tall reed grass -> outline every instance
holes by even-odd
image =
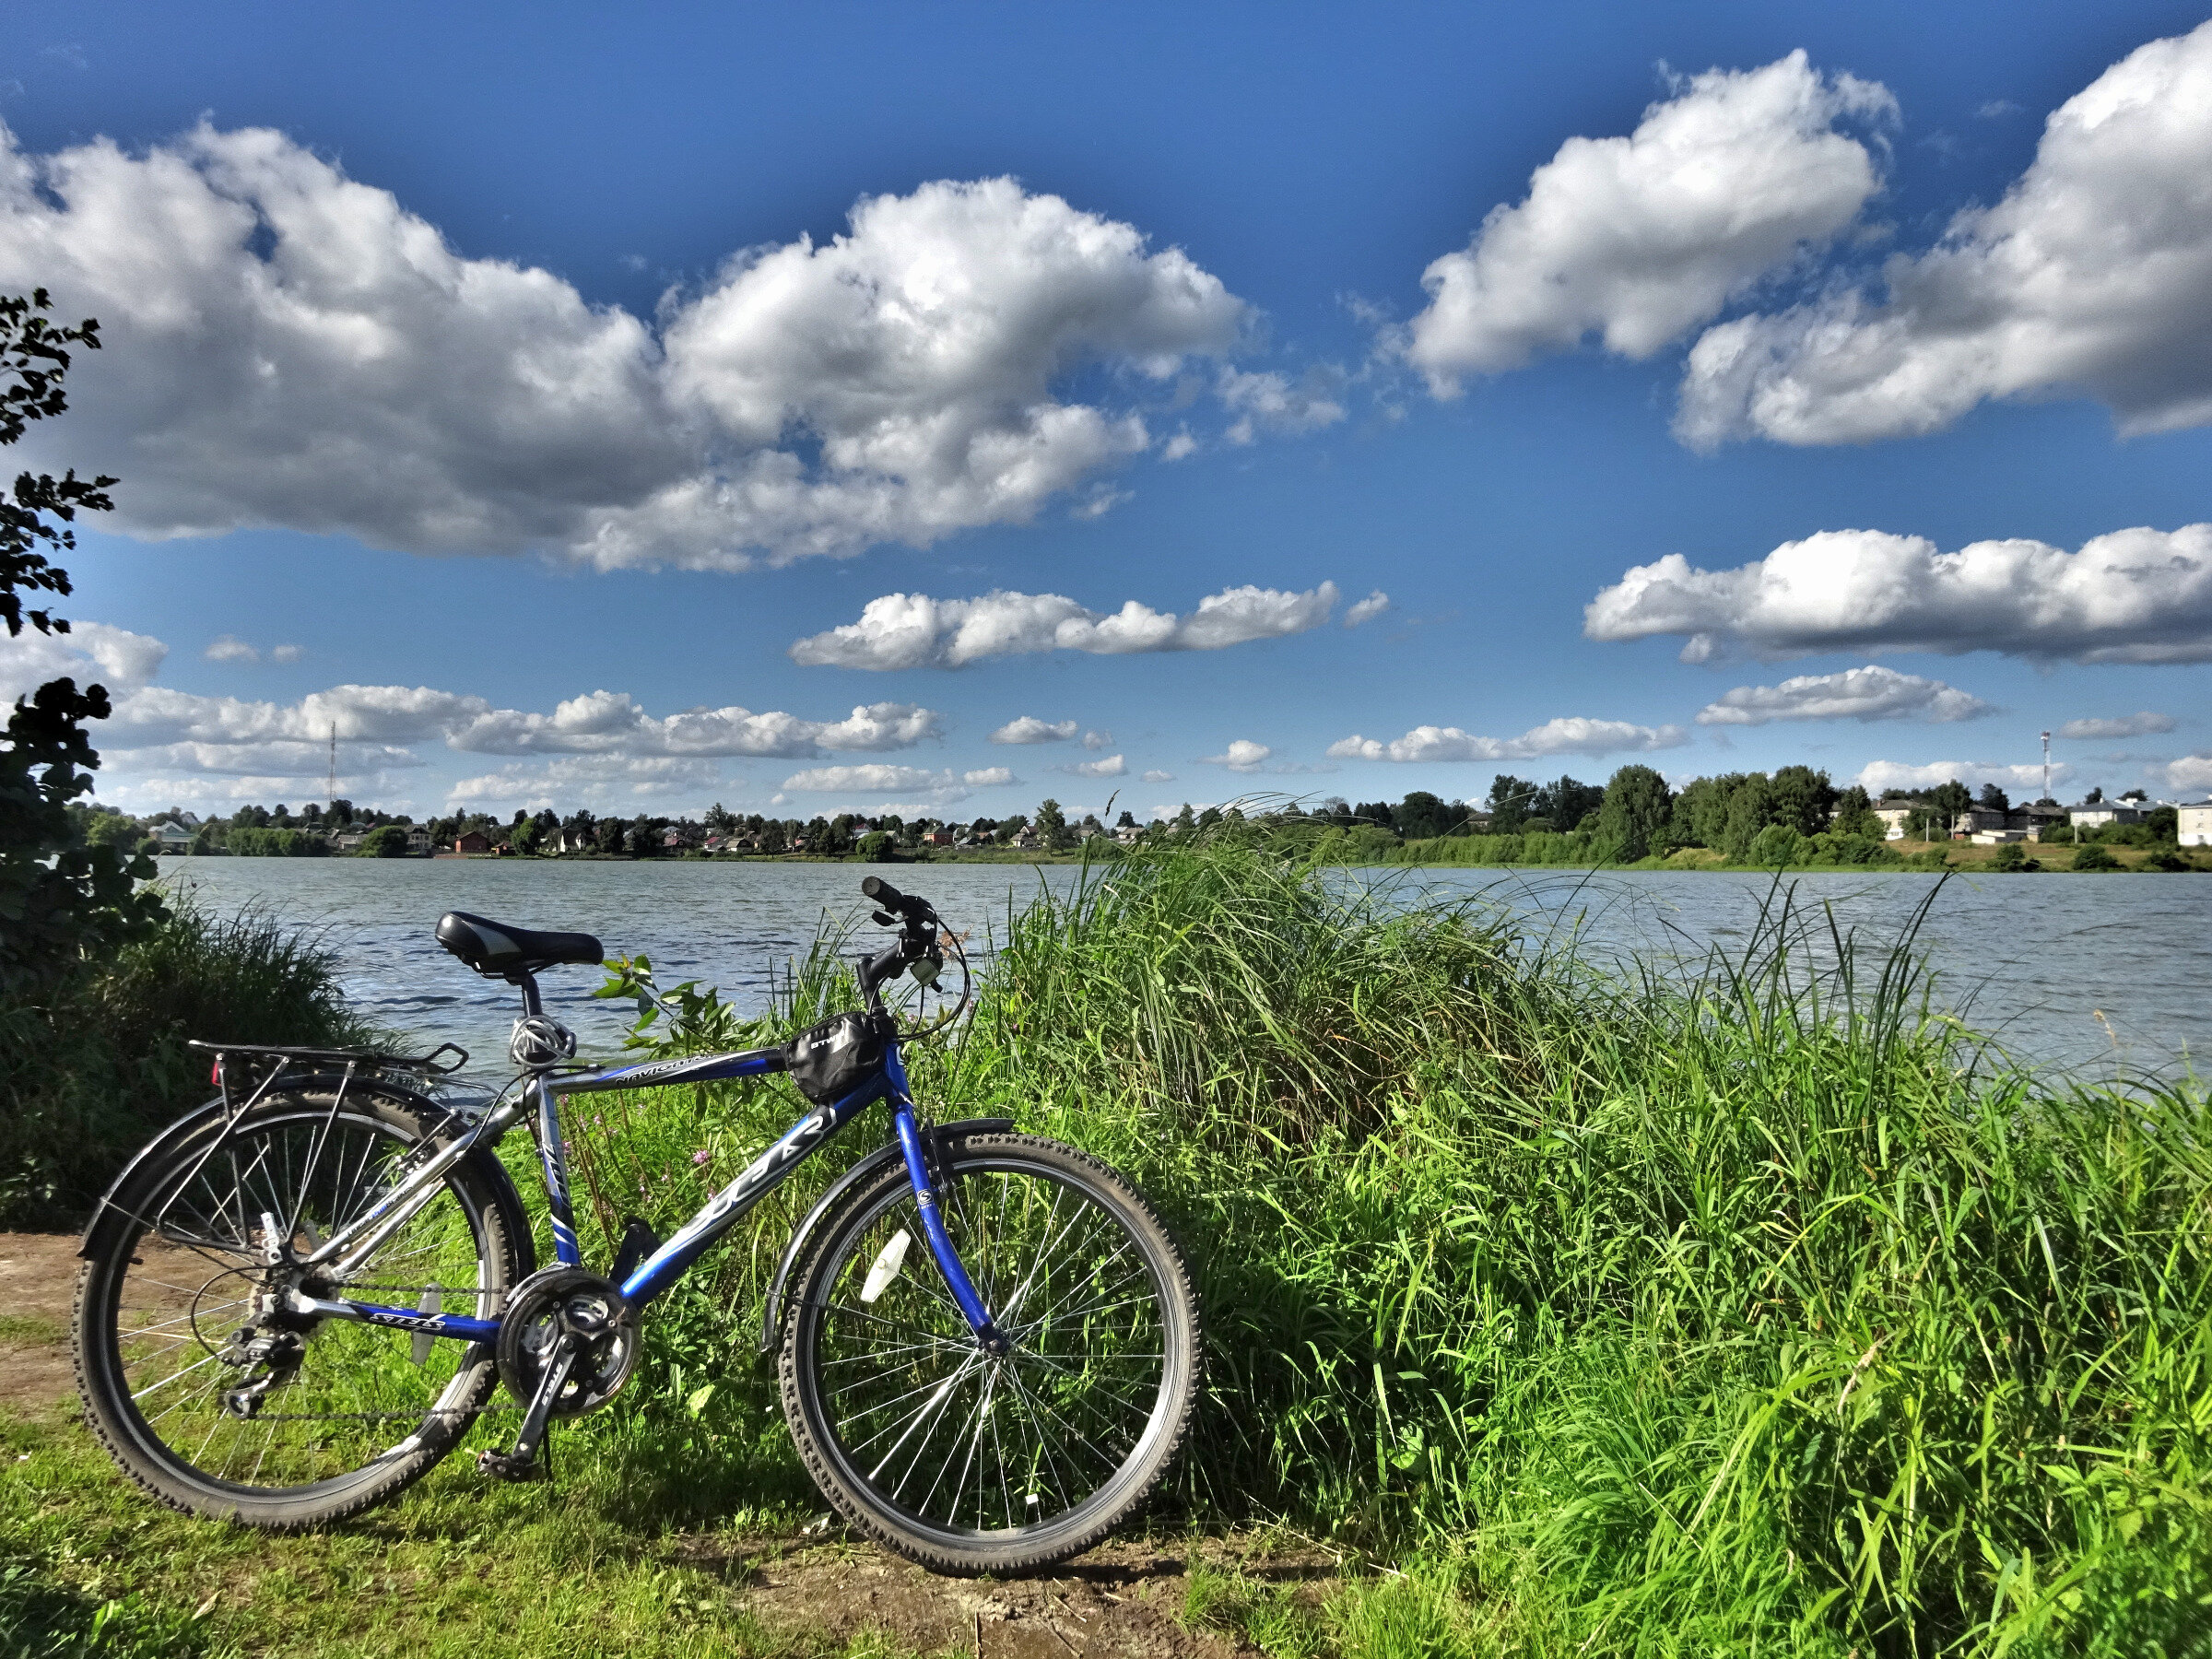
[[[284,1044],[335,1044],[371,1041],[372,1035],[347,1006],[336,982],[333,957],[319,939],[256,909],[218,916],[185,894],[152,935],[124,947],[111,962],[89,964],[38,999],[0,999],[0,1227],[62,1226],[82,1217],[131,1151],[178,1114],[207,1099],[207,1062],[183,1047],[190,1037]]]
[[[2212,1610],[2212,1160],[2197,1085],[2098,1089],[2042,1083],[1932,1012],[1911,936],[1869,945],[1778,886],[1758,937],[1689,972],[1610,978],[1477,900],[1446,905],[1253,843],[1228,841],[1123,859],[1011,915],[978,1008],[959,1041],[914,1053],[916,1086],[946,1117],[1003,1111],[1114,1159],[1148,1187],[1188,1241],[1208,1312],[1210,1412],[1174,1499],[1194,1515],[1275,1519],[1391,1559],[1428,1561],[1427,1591],[1457,1609],[1422,1652],[1936,1653],[2205,1652]],[[771,1393],[730,1321],[747,1317],[808,1187],[760,1215],[664,1331],[660,1379],[611,1437],[648,1477],[664,1444],[687,1448],[654,1491],[677,1507],[726,1500],[714,1469],[752,1491],[804,1492],[772,1424]],[[596,1168],[679,1218],[792,1108],[772,1096],[711,1093],[600,1125]],[[818,950],[769,1022],[705,1019],[716,1041],[763,1041],[838,1000],[834,958]]]

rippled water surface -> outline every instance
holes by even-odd
[[[189,881],[217,911],[259,902],[287,922],[323,928],[349,995],[378,1024],[467,1046],[481,1074],[502,1057],[515,994],[504,984],[477,978],[435,944],[431,930],[442,911],[458,908],[527,927],[591,931],[610,953],[648,954],[663,984],[696,977],[747,1007],[765,1002],[771,971],[806,949],[824,914],[860,920],[862,865],[788,864],[198,859],[166,864],[167,879]],[[2212,880],[2196,875],[2126,875],[1953,878],[1943,887],[1919,938],[1938,976],[1939,1000],[2039,1064],[2099,1077],[2121,1069],[2168,1072],[2212,1048]],[[1361,872],[1359,878],[1393,880],[1407,894],[1484,895],[1526,912],[1534,927],[1578,932],[1587,951],[1668,963],[1747,947],[1771,883],[1758,875],[1696,872],[1539,873],[1432,869],[1400,873]],[[932,900],[951,924],[982,939],[1046,885],[1064,888],[1077,875],[1073,866],[960,865],[892,866],[880,873]],[[1799,907],[1830,906],[1840,926],[1878,942],[1894,938],[1937,878],[1837,873],[1790,877]],[[549,1009],[579,1031],[585,1053],[606,1056],[619,1048],[622,1007],[590,999],[600,972],[573,967],[542,976]]]

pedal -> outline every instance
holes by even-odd
[[[624,1284],[639,1266],[660,1250],[663,1241],[654,1230],[642,1218],[633,1216],[626,1218],[625,1228],[609,1277],[618,1287]]]
[[[551,1479],[549,1460],[543,1460],[533,1454],[511,1453],[486,1447],[477,1454],[479,1472],[489,1477],[509,1482],[523,1482]]]

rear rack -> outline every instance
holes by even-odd
[[[221,1056],[234,1054],[271,1058],[282,1062],[350,1065],[380,1070],[398,1070],[441,1077],[454,1074],[468,1063],[468,1052],[449,1041],[422,1056],[410,1056],[371,1048],[290,1046],[238,1042],[214,1042],[189,1039],[185,1046]],[[441,1056],[451,1053],[455,1058],[441,1063]]]

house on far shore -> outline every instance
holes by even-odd
[[[350,828],[345,830],[334,831],[328,839],[334,851],[349,853],[358,850],[365,840],[369,831],[360,828]]]
[[[923,839],[924,844],[933,847],[949,847],[955,844],[958,838],[955,830],[949,828],[941,827],[926,832]]]
[[[419,825],[409,827],[406,832],[407,853],[412,855],[426,855],[431,848],[428,829]]]
[[[2181,805],[2177,807],[2177,844],[2183,846],[2212,846],[2212,798]]]
[[[459,854],[482,854],[489,852],[491,844],[488,837],[480,831],[471,830],[456,838],[453,844],[453,851]]]
[[[2080,803],[2068,809],[2069,819],[2076,829],[2099,828],[2115,824],[2126,825],[2144,822],[2150,808],[2146,801],[2123,799]]]
[[[185,853],[191,846],[194,837],[193,831],[173,821],[165,821],[154,828],[152,834],[162,854],[174,855]]]
[[[1885,798],[1873,806],[1872,811],[1885,825],[1885,840],[1902,840],[1906,836],[1908,821],[1912,811],[1923,804],[1898,798]]]

